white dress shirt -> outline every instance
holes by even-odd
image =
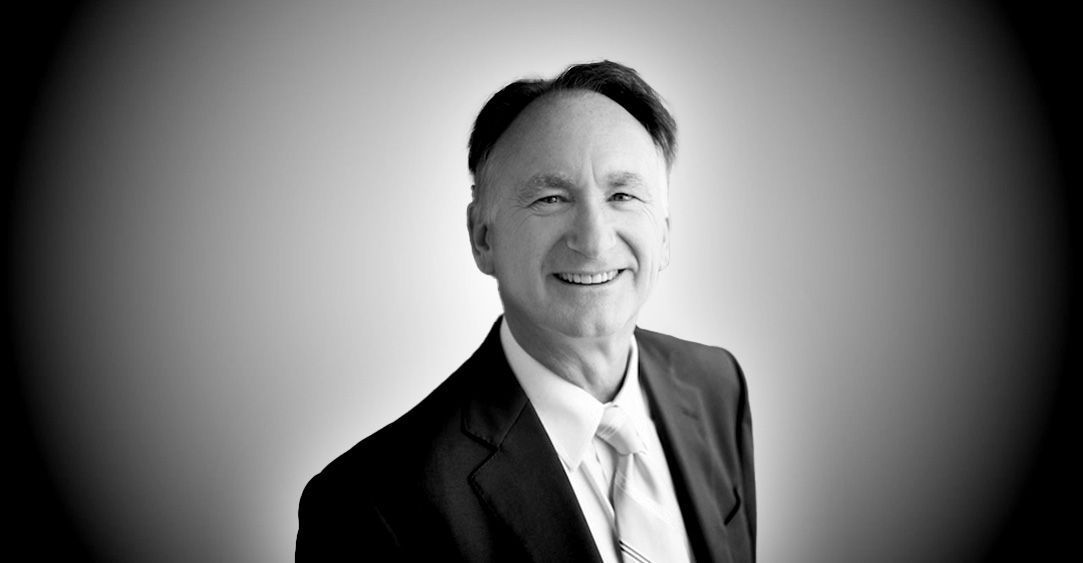
[[[603,561],[607,563],[620,563],[622,559],[617,543],[614,511],[610,496],[612,479],[616,469],[617,455],[610,445],[595,436],[606,404],[599,401],[586,391],[550,371],[525,351],[514,338],[505,320],[501,324],[500,337],[509,365],[538,415],[565,469],[569,480]],[[655,426],[650,418],[646,397],[639,381],[637,344],[633,335],[630,345],[631,352],[623,383],[612,402],[619,405],[629,416],[646,445],[644,460],[661,484],[661,502],[664,515],[686,539],[686,553],[690,554],[686,532],[668,466]]]

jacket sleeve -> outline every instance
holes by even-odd
[[[364,502],[355,491],[337,489],[326,475],[321,473],[308,482],[302,494],[298,514],[299,525],[295,548],[295,561],[299,563],[335,561],[401,561],[402,557],[397,538],[375,504],[370,502]]]

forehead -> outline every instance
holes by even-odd
[[[664,158],[647,131],[629,112],[608,97],[589,91],[571,91],[548,94],[528,105],[496,143],[490,158],[491,171],[505,180],[513,182],[539,174],[550,174],[574,177],[587,173],[604,174],[627,172],[653,177],[664,168]]]

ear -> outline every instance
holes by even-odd
[[[664,220],[662,236],[662,245],[661,249],[662,253],[661,263],[659,271],[663,270],[670,264],[670,217],[667,215]]]
[[[481,211],[476,201],[472,201],[467,208],[467,225],[473,257],[479,270],[486,275],[494,275],[492,248],[489,238],[490,232],[488,224],[481,215]]]

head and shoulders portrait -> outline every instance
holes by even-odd
[[[571,65],[556,78],[515,81],[497,92],[479,112],[470,140],[468,163],[474,182],[466,215],[468,240],[477,269],[496,280],[503,311],[476,352],[418,405],[338,458],[310,482],[301,501],[296,559],[307,561],[363,552],[376,559],[495,561],[752,561],[755,555],[755,496],[751,420],[745,379],[735,359],[726,351],[638,328],[638,315],[670,259],[669,176],[677,151],[677,125],[661,98],[634,69],[611,60]]]

